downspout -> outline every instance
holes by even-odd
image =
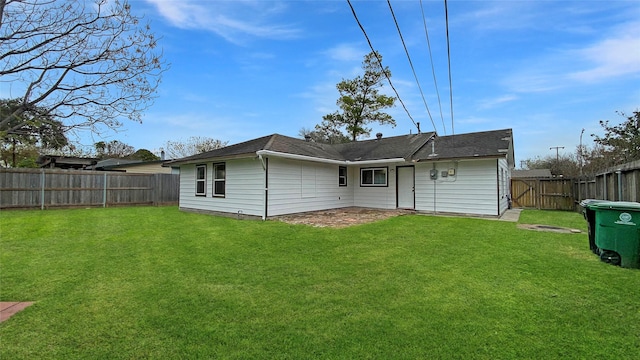
[[[437,180],[435,179],[433,179],[433,212],[434,216],[437,212],[436,205],[436,193],[437,195],[436,188]],[[435,171],[436,167],[436,163],[434,162],[433,162],[433,168]]]
[[[500,166],[499,159],[496,159],[496,164],[497,194],[497,215],[500,216],[501,204],[501,191],[502,187],[501,180],[505,179],[501,179]]]

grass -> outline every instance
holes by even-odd
[[[402,216],[371,224],[336,230],[275,222],[243,221],[178,211],[174,206],[40,211],[3,211],[0,215],[0,301],[37,301],[34,305],[0,325],[0,359],[111,359],[178,358],[271,359],[392,359],[455,358],[499,359],[514,358],[635,358],[640,351],[640,270],[624,269],[602,263],[588,249],[587,234],[560,234],[517,229],[516,224],[479,219],[420,216]],[[578,213],[523,211],[521,221],[586,229],[586,223]]]

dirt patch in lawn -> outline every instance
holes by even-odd
[[[535,224],[517,224],[518,228],[540,231],[554,232],[563,233],[581,233],[581,230],[561,227],[555,226]]]
[[[277,220],[292,224],[302,224],[317,227],[323,227],[342,228],[362,224],[369,223],[397,216],[416,213],[414,211],[408,210],[385,210],[364,208],[350,207],[349,208],[335,209],[279,216],[273,218]]]

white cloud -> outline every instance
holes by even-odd
[[[519,97],[513,94],[509,94],[498,97],[480,100],[478,106],[479,109],[491,109],[496,107],[505,103],[511,102],[519,99]]]
[[[514,93],[526,93],[545,92],[588,84],[601,83],[623,77],[636,77],[640,75],[640,22],[623,25],[613,30],[609,34],[589,43],[552,50],[542,55],[521,63],[518,70],[506,76],[503,83]]]
[[[580,58],[589,63],[588,69],[569,73],[567,78],[583,82],[595,82],[608,79],[612,77],[625,76],[640,73],[640,22],[629,24],[624,27],[615,35],[604,39],[585,48],[575,51],[576,55]]]
[[[468,30],[470,26],[477,31],[500,31],[536,27],[537,26],[536,16],[539,6],[536,2],[524,1],[483,1],[468,3],[465,9],[458,15],[451,18],[452,26],[458,26],[463,27]]]
[[[153,5],[162,16],[174,26],[185,29],[201,29],[215,33],[230,42],[238,44],[242,43],[248,38],[253,37],[275,39],[287,39],[296,38],[301,35],[301,31],[290,24],[278,24],[271,18],[282,12],[284,5],[280,2],[220,1],[204,1],[188,0],[178,1],[156,0],[145,0]]]
[[[338,45],[327,50],[323,53],[327,56],[332,60],[349,62],[356,61],[361,61],[366,53],[359,47],[354,45],[348,44],[338,44]]]

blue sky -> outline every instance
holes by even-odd
[[[442,135],[510,128],[514,131],[516,162],[539,156],[556,155],[549,147],[564,146],[560,154],[574,153],[584,127],[583,144],[592,145],[591,133],[603,134],[597,120],[608,119],[617,124],[623,120],[615,111],[632,112],[640,107],[640,1],[448,1],[454,122],[450,116],[444,1],[423,1],[441,105],[441,111],[435,88],[419,0],[392,0],[391,3],[433,120],[429,116],[386,1],[351,1],[356,13],[375,49],[383,55],[383,64],[391,69],[393,83],[412,117],[425,132],[435,130]],[[144,115],[142,124],[126,121],[123,130],[107,138],[157,152],[169,140],[185,140],[192,136],[204,136],[234,143],[274,133],[297,137],[301,128],[312,128],[327,114],[337,110],[337,82],[361,74],[361,61],[370,48],[346,1],[277,1],[131,0],[132,11],[150,21],[170,68],[164,75],[154,104]],[[416,129],[403,107],[398,104],[387,112],[395,118],[397,127],[374,125],[372,135],[380,131],[386,136],[415,133]],[[393,95],[387,85],[383,92]]]

